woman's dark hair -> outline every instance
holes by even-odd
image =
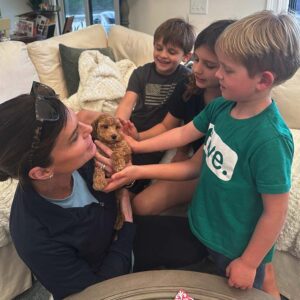
[[[36,166],[43,167],[48,167],[52,162],[51,153],[55,145],[58,136],[65,125],[67,120],[67,109],[63,103],[57,98],[51,98],[51,105],[59,115],[59,119],[54,122],[44,121],[42,125],[42,129],[39,143],[32,154],[32,147],[33,137],[38,124],[37,123],[35,113],[35,97],[27,94],[24,94],[5,102],[0,106],[0,181],[4,181],[10,178],[19,179],[22,185],[30,183],[28,173],[32,167]]]
[[[199,48],[199,47],[204,46],[208,47],[212,53],[215,53],[215,45],[218,38],[225,29],[228,26],[232,24],[235,20],[226,19],[224,20],[220,20],[213,23],[200,32],[196,38],[194,45],[194,51]],[[196,85],[195,80],[193,72],[189,77],[189,82],[188,82],[186,91],[184,93],[183,98],[187,101],[192,95],[196,94],[199,89]]]

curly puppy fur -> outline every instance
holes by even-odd
[[[92,134],[93,138],[98,140],[109,147],[113,152],[111,157],[113,168],[115,172],[121,171],[131,159],[131,148],[123,138],[121,131],[121,126],[117,118],[107,114],[103,114],[92,124],[93,130]],[[95,168],[93,178],[93,188],[96,190],[100,190],[104,189],[107,184],[106,176],[105,175],[105,171],[96,165],[95,164]],[[122,215],[119,210],[117,220],[115,226],[116,229],[121,229],[124,219]],[[119,208],[119,197],[120,193],[116,193]]]

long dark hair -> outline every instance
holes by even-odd
[[[48,167],[52,162],[51,153],[54,147],[59,134],[65,125],[67,120],[67,108],[59,99],[53,98],[51,104],[59,115],[59,119],[54,122],[43,121],[42,130],[39,145],[35,150],[31,160],[29,158],[32,146],[32,141],[37,124],[35,114],[35,97],[27,94],[24,94],[5,102],[0,105],[0,181],[4,181],[10,178],[19,179],[21,184],[26,184],[30,183],[30,179],[28,173],[33,166]]]
[[[226,19],[224,20],[220,20],[213,23],[200,32],[196,38],[194,45],[194,51],[200,47],[204,45],[209,48],[212,53],[215,53],[215,45],[218,38],[225,29],[228,26],[234,22],[236,21],[234,20]],[[186,90],[183,95],[183,99],[186,101],[193,95],[197,93],[200,89],[196,86],[194,74],[192,73],[189,77],[189,82],[188,82]]]

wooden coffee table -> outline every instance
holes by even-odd
[[[159,271],[150,271],[131,274],[114,278],[94,285],[77,294],[70,296],[65,299],[74,300],[91,299],[96,300],[100,299],[113,300],[144,300],[146,299],[173,300],[179,289],[183,289],[195,300],[204,300],[224,299],[228,300],[232,299],[245,300],[272,300],[273,298],[267,294],[257,289],[252,289],[244,291],[229,287],[225,278],[209,274],[189,271],[171,270],[161,270]]]

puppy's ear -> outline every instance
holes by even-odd
[[[100,118],[96,119],[91,125],[92,127],[92,131],[91,135],[93,139],[97,139],[98,133],[97,135],[97,130],[99,119]]]

